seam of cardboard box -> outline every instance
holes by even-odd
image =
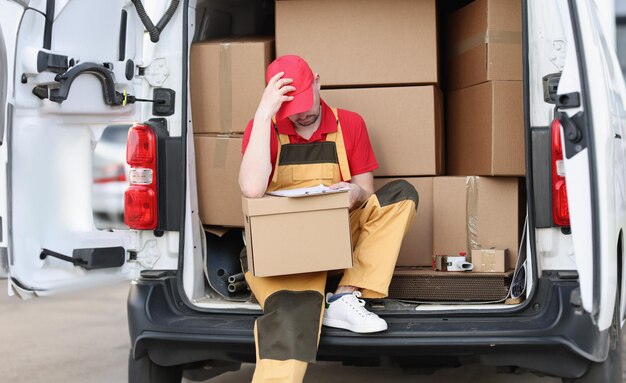
[[[216,168],[222,169],[226,167],[228,148],[229,143],[228,139],[221,139],[218,137],[215,141],[215,150],[213,160],[213,167]]]
[[[452,58],[462,54],[483,44],[489,44],[493,43],[504,44],[522,44],[522,35],[521,31],[498,31],[489,30],[473,35],[461,41],[453,46],[450,53]]]
[[[221,132],[227,132],[230,130],[232,123],[232,66],[230,43],[225,42],[220,44],[219,65],[219,74],[220,110],[220,128]]]

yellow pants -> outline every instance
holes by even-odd
[[[270,277],[256,277],[246,270],[245,278],[265,313],[255,321],[256,365],[253,382],[302,382],[308,363],[315,362],[324,306],[324,297],[327,272],[320,272]],[[339,285],[359,287],[364,298],[383,298],[387,295],[402,240],[412,221],[417,208],[418,196],[412,185],[401,179],[387,184],[374,193],[363,205],[350,213],[350,220],[353,250],[353,268],[345,270]]]

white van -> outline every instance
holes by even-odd
[[[237,34],[259,33],[255,28],[273,26],[273,0],[150,0],[143,11],[140,0],[3,0],[1,7],[19,8],[16,39],[0,33],[0,102],[0,161],[0,265],[8,265],[9,293],[26,298],[125,279],[133,280],[127,302],[131,342],[129,373],[130,382],[180,382],[182,374],[204,380],[254,360],[253,321],[261,313],[258,304],[226,301],[206,283],[204,260],[220,253],[235,253],[241,249],[230,244],[208,244],[197,213],[196,179],[189,94],[188,62],[190,43],[201,29],[210,35],[213,26],[231,21]],[[594,0],[523,0],[524,95],[528,232],[524,246],[525,268],[525,298],[520,304],[420,305],[382,299],[371,308],[389,322],[388,332],[366,336],[324,328],[317,358],[371,366],[386,360],[405,368],[429,364],[456,365],[469,362],[517,367],[563,378],[564,382],[621,382],[621,330],[625,309],[623,246],[626,223],[626,168],[624,135],[626,131],[626,89],[616,57],[604,38]],[[91,198],[93,147],[107,125],[138,123],[129,133],[129,144],[138,149],[130,164],[131,198],[127,198],[126,215],[133,218],[132,230],[98,230],[94,224]],[[438,5],[448,10],[462,5],[469,0],[441,0]],[[204,13],[208,5],[223,12]]]

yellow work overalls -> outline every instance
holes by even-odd
[[[302,382],[308,363],[315,362],[324,307],[324,293],[327,271],[271,277],[256,277],[246,270],[245,275],[248,284],[265,313],[255,321],[256,366],[253,382]],[[350,212],[350,220],[353,250],[353,268],[345,270],[339,285],[360,287],[364,298],[381,298],[386,297],[402,240],[416,212],[418,196],[412,185],[401,179],[389,183],[378,190],[364,204]],[[279,146],[275,168],[268,190],[308,187],[323,184],[327,186],[351,179],[342,132],[336,109],[333,109],[338,131],[327,134],[326,141],[303,144],[290,144],[289,136],[278,133]]]

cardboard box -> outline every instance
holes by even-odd
[[[242,137],[203,135],[196,134],[194,137],[195,149],[199,215],[203,225],[216,225],[242,227],[244,224],[241,207],[241,192],[238,182],[238,177],[241,158]]]
[[[458,255],[461,251],[471,255],[470,250],[485,248],[508,249],[508,265],[516,265],[524,208],[524,202],[521,180],[517,178],[493,177],[436,177],[433,181],[433,213],[434,231],[433,248],[435,254],[448,255]]]
[[[359,113],[364,119],[379,167],[374,173],[375,176],[413,176],[442,174],[444,166],[442,115],[442,92],[434,86],[415,87],[336,89],[322,90],[321,96],[329,105]]]
[[[322,86],[342,86],[384,84],[436,84],[438,79],[437,21],[435,0],[383,0],[296,0],[280,1],[276,3],[276,41],[277,55],[296,54],[304,58],[310,65],[313,71],[320,74]]]
[[[293,274],[326,270],[344,269],[352,267],[352,251],[348,209],[349,205],[348,193],[335,193],[322,195],[295,198],[268,196],[256,199],[243,198],[243,209],[245,216],[245,227],[248,261],[248,267],[254,275],[260,277]]]
[[[240,37],[200,42],[192,44],[190,54],[190,86],[192,110],[192,117],[194,133],[243,133],[249,120],[253,118],[265,88],[265,71],[272,58],[273,39],[268,37]]]
[[[522,81],[499,81],[485,83],[449,93],[447,101],[447,169],[449,175],[480,175],[525,176],[525,150]]]
[[[471,261],[473,265],[473,272],[505,272],[509,270],[508,258],[506,257],[507,249],[480,249],[478,250],[472,250],[471,255],[472,253]]]
[[[433,253],[433,197],[432,193],[433,177],[422,177],[418,178],[403,178],[416,188],[419,197],[417,211],[412,224],[405,236],[401,246],[400,252],[398,257],[397,266],[430,266]],[[395,178],[378,178],[374,180],[374,186],[376,190],[389,182],[395,180]]]
[[[522,9],[521,0],[475,0],[448,16],[446,29],[447,37],[447,89],[453,90],[467,87],[487,81],[502,80],[523,80],[522,41]]]

